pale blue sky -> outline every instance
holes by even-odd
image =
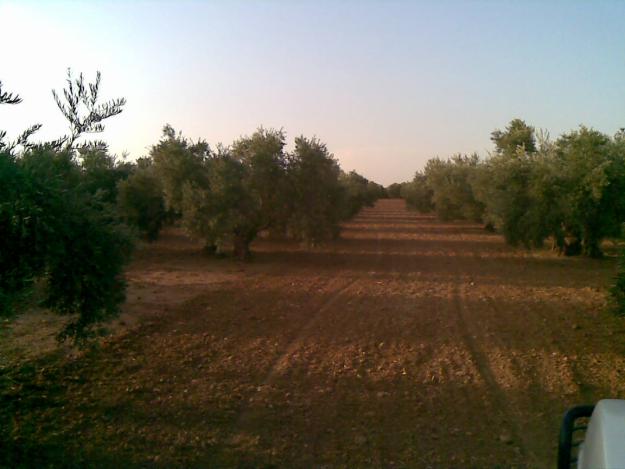
[[[104,97],[125,96],[129,102],[123,114],[110,120],[104,138],[115,152],[128,151],[133,159],[146,154],[148,147],[159,139],[162,126],[168,122],[188,136],[227,144],[259,126],[285,128],[290,142],[297,134],[315,135],[326,142],[345,170],[354,169],[383,184],[410,179],[429,157],[476,151],[485,155],[492,147],[488,135],[517,116],[555,136],[582,123],[611,134],[625,125],[625,2],[511,2],[480,1],[396,2],[280,2],[276,1],[206,2],[13,2],[0,0],[0,78],[6,88],[21,94],[25,102],[17,107],[0,107],[0,127],[15,133],[33,121],[44,123],[41,138],[56,137],[64,132],[64,123],[53,102],[50,89],[62,87],[67,66],[93,77],[96,70],[102,70]]]

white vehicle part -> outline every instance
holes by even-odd
[[[597,403],[592,414],[579,454],[577,467],[581,469],[614,468],[625,468],[625,400],[605,399]]]

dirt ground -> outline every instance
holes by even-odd
[[[259,240],[253,245],[254,257],[250,263],[205,257],[197,244],[171,229],[158,242],[141,248],[127,274],[131,286],[123,316],[110,337],[97,349],[82,354],[55,348],[49,334],[32,335],[41,315],[4,325],[4,370],[20,367],[31,381],[5,381],[4,402],[10,402],[13,461],[83,465],[109,467],[555,467],[559,420],[567,407],[608,397],[625,398],[625,324],[605,311],[606,289],[615,270],[614,261],[559,257],[547,251],[529,252],[505,246],[501,237],[468,223],[446,223],[406,210],[402,200],[382,200],[343,226],[342,239],[311,251],[290,243]],[[40,358],[28,355],[35,348]]]

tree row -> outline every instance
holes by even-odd
[[[510,245],[521,245],[529,248],[542,246],[549,240],[553,249],[565,255],[584,255],[595,258],[603,256],[602,241],[607,238],[622,239],[625,235],[625,129],[613,136],[582,126],[553,140],[545,132],[538,133],[523,121],[515,118],[503,131],[497,129],[490,135],[496,150],[484,160],[477,155],[455,155],[447,159],[430,159],[423,170],[416,173],[412,181],[388,187],[388,195],[405,197],[408,205],[423,212],[434,211],[441,220],[467,220],[483,223],[486,229],[500,231]],[[619,269],[610,292],[615,311],[625,316],[625,249],[619,262]]]
[[[503,131],[497,130],[490,135],[496,150],[485,160],[477,155],[455,155],[447,159],[434,158],[428,161],[423,171],[417,172],[411,182],[389,187],[389,192],[402,195],[409,205],[424,212],[434,211],[441,220],[467,220],[483,223],[486,228],[501,232],[509,244],[529,247],[540,247],[549,239],[554,249],[568,255],[582,254],[593,257],[602,256],[601,242],[604,238],[620,238],[625,220],[625,132],[620,131],[613,137],[583,126],[553,140],[545,133],[536,134],[535,129],[516,118]]]
[[[284,131],[262,128],[228,146],[218,145],[213,149],[204,141],[192,142],[166,125],[161,140],[151,147],[149,154],[135,163],[116,158],[102,141],[84,142],[84,134],[102,132],[105,120],[121,112],[126,101],[122,98],[101,103],[99,97],[100,74],[92,84],[68,73],[67,85],[63,92],[53,94],[59,108],[69,123],[69,133],[52,142],[32,143],[32,137],[42,125],[34,124],[12,140],[0,129],[0,315],[9,315],[36,303],[73,318],[60,336],[81,339],[92,334],[94,325],[118,313],[125,296],[124,266],[129,262],[135,241],[141,237],[154,241],[164,223],[179,224],[193,237],[202,239],[208,252],[223,253],[231,249],[240,259],[249,257],[251,243],[262,231],[313,245],[338,236],[340,222],[349,218],[384,194],[385,189],[354,172],[344,173],[324,143],[315,138],[296,137],[293,151],[285,151],[286,139]],[[22,102],[19,96],[3,89],[0,82],[0,104],[14,105]]]

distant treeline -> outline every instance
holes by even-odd
[[[63,332],[62,337],[83,338],[93,331],[93,325],[117,313],[125,292],[123,269],[129,259],[136,239],[155,240],[164,223],[180,224],[190,235],[203,241],[208,251],[221,253],[230,248],[240,259],[248,256],[251,242],[262,232],[294,239],[312,245],[337,236],[340,223],[385,194],[385,188],[354,172],[344,173],[324,143],[315,138],[297,137],[292,153],[285,150],[286,139],[283,131],[259,128],[253,135],[238,139],[232,145],[211,147],[204,141],[193,142],[165,125],[162,139],[152,147],[148,155],[135,163],[116,158],[103,142],[77,143],[83,134],[102,131],[104,120],[121,112],[126,100],[118,99],[99,104],[99,73],[94,83],[86,83],[82,75],[74,79],[69,72],[66,87],[62,94],[53,93],[58,106],[70,125],[70,133],[54,142],[32,144],[31,137],[42,126],[34,125],[12,141],[0,130],[0,315],[8,315],[35,301],[34,290],[42,291],[42,304],[52,310],[76,317]],[[3,90],[0,82],[0,104],[20,104],[20,96]]]
[[[583,126],[552,141],[545,133],[537,133],[522,120],[514,119],[503,131],[497,130],[490,135],[496,150],[485,160],[476,155],[455,155],[445,160],[437,158],[428,161],[423,171],[417,172],[411,182],[391,185],[388,189],[389,194],[405,198],[409,206],[424,212],[434,211],[441,220],[467,220],[483,223],[486,228],[501,232],[509,244],[529,247],[540,247],[547,240],[551,240],[553,248],[567,255],[582,254],[593,257],[602,256],[601,243],[602,239],[622,237],[625,218],[625,132],[621,131],[612,137]]]

